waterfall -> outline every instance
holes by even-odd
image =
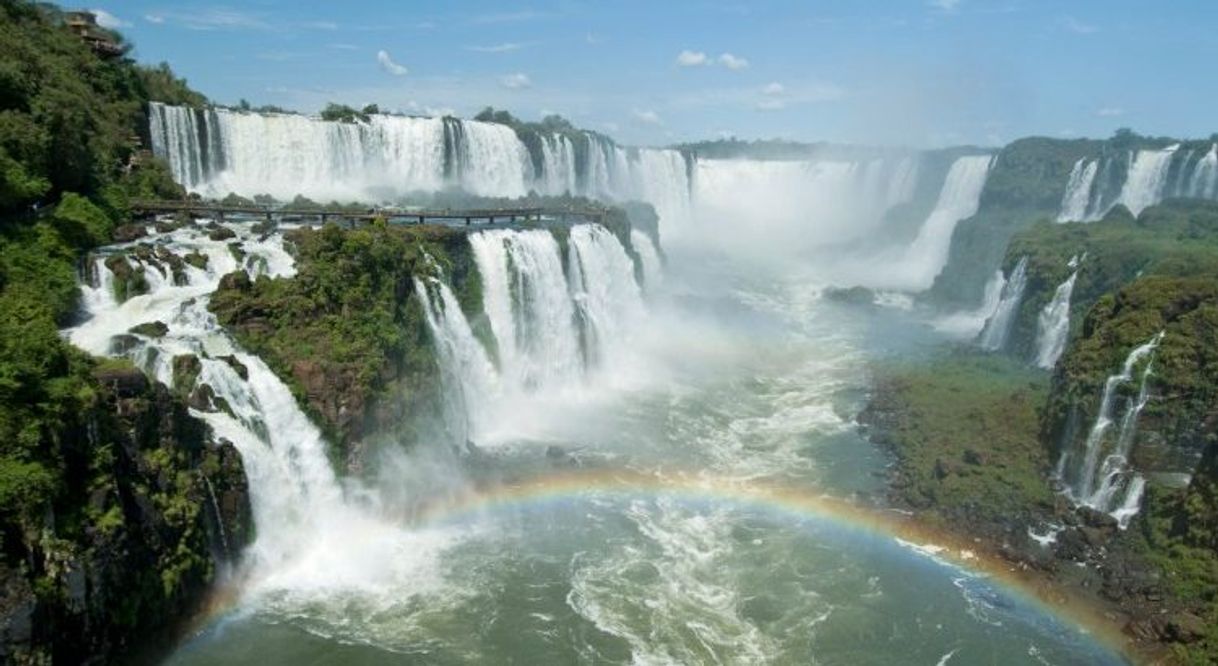
[[[610,232],[600,225],[579,225],[571,229],[568,261],[571,293],[580,312],[589,366],[600,367],[616,359],[631,335],[631,325],[639,321],[642,308],[639,288],[634,277],[634,265],[620,243]]]
[[[1214,199],[1218,198],[1218,144],[1213,144],[1210,149],[1195,165],[1188,188],[1188,194],[1193,197]]]
[[[1070,300],[1078,273],[1076,269],[1068,279],[1058,286],[1051,301],[1044,307],[1038,317],[1037,349],[1036,364],[1039,368],[1052,369],[1063,352],[1069,334],[1070,318]]]
[[[1080,158],[1073,166],[1057,219],[1058,222],[1079,221],[1087,221],[1093,186],[1098,169],[1098,161]]]
[[[1011,328],[1016,318],[1026,284],[1026,276],[1027,256],[1020,259],[1003,289],[999,304],[994,313],[987,321],[978,341],[980,348],[989,351],[1000,351],[1006,348]]]
[[[575,309],[569,294],[558,243],[548,230],[492,230],[469,235],[483,284],[484,309],[496,341],[501,373],[507,377],[513,386],[526,387],[572,383],[578,379],[583,365],[575,328]]]
[[[906,288],[921,290],[929,288],[946,263],[953,233],[957,223],[976,214],[983,189],[993,160],[991,155],[959,157],[953,164],[949,171],[935,207],[924,223],[907,251],[903,263]]]
[[[328,122],[300,115],[239,112],[223,109],[197,110],[151,102],[149,116],[153,153],[167,160],[175,179],[190,190],[218,198],[232,192],[248,197],[266,193],[284,201],[301,194],[316,200],[381,201],[405,197],[416,192],[437,192],[453,186],[476,195],[492,197],[523,197],[531,190],[553,195],[573,194],[615,201],[640,200],[653,204],[664,223],[680,226],[689,220],[690,188],[687,159],[677,150],[620,147],[606,138],[588,133],[576,136],[580,146],[565,134],[540,133],[539,167],[514,129],[504,125],[460,119],[373,115],[365,122]]]
[[[654,290],[663,282],[663,266],[657,250],[650,237],[646,234],[637,230],[632,230],[630,236],[631,244],[639,258],[641,266],[641,273],[643,277],[643,283],[647,290]]]
[[[158,381],[171,386],[183,382],[175,373],[174,357],[193,355],[200,360],[197,378],[182,389],[194,395],[191,413],[209,423],[217,439],[232,441],[241,454],[249,484],[257,539],[246,554],[247,563],[266,572],[327,540],[340,528],[370,519],[349,502],[331,466],[326,441],[297,404],[290,390],[259,357],[244,352],[218,324],[206,306],[222,275],[239,268],[226,241],[211,241],[203,227],[193,225],[142,240],[157,245],[156,257],[168,252],[181,257],[196,251],[207,257],[206,269],[185,264],[181,281],[157,277],[149,280],[149,292],[118,303],[111,294],[113,277],[100,259],[95,260],[96,286],[82,285],[87,320],[65,333],[74,344],[96,355],[124,355]],[[244,253],[256,259],[248,264],[251,275],[288,276],[295,270],[278,234],[260,240],[247,225],[232,224]],[[169,331],[158,339],[127,333],[132,324],[155,321],[166,323]],[[150,263],[143,267],[148,276],[161,276],[161,268]],[[102,252],[120,252],[135,246],[131,244],[105,248]],[[244,379],[233,366],[244,365]]]
[[[1144,370],[1137,398],[1127,404],[1119,425],[1115,442],[1110,441],[1109,433],[1115,423],[1114,416],[1118,389],[1132,381],[1134,368],[1143,360],[1151,357],[1165,334],[1161,331],[1145,343],[1133,349],[1126,358],[1119,373],[1108,377],[1105,383],[1097,416],[1080,453],[1070,449],[1064,450],[1057,467],[1058,476],[1066,483],[1069,496],[1077,503],[1110,513],[1125,523],[1136,513],[1142,487],[1139,476],[1131,471],[1128,463],[1136,435],[1137,419],[1149,400],[1148,380],[1152,373],[1149,361]]]
[[[1002,296],[1006,283],[1005,276],[1001,270],[996,270],[985,286],[982,302],[976,310],[956,312],[939,317],[931,322],[933,327],[937,330],[960,339],[974,339],[980,334],[988,320],[993,317],[1001,303]]]
[[[1139,150],[1133,158],[1124,185],[1116,203],[1124,204],[1135,217],[1144,209],[1159,202],[1162,198],[1168,172],[1172,158],[1178,148],[1177,144],[1162,150]]]
[[[446,421],[460,430],[454,434],[454,441],[461,443],[471,440],[473,435],[484,425],[481,408],[497,393],[498,375],[485,350],[476,338],[450,287],[440,278],[414,279],[415,292],[423,304],[426,319],[439,359],[446,391],[445,405],[451,411]]]

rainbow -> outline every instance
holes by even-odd
[[[670,498],[696,506],[737,506],[787,520],[810,521],[897,542],[941,563],[971,574],[981,575],[1015,599],[1058,619],[1068,626],[1080,626],[1102,645],[1119,654],[1130,656],[1129,641],[1095,605],[1074,596],[1064,596],[1044,579],[984,550],[978,543],[921,523],[907,513],[866,506],[796,486],[707,475],[703,473],[643,473],[618,470],[576,470],[476,486],[460,495],[429,503],[401,520],[407,528],[421,529],[459,525],[477,520],[492,519],[507,512],[538,510],[586,501],[592,495],[617,499]],[[204,624],[240,604],[241,584],[234,580],[235,585],[217,591],[202,619]]]

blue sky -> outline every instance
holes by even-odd
[[[167,61],[196,88],[220,103],[275,104],[311,113],[331,100],[416,113],[452,112],[467,117],[489,103],[531,120],[553,111],[631,144],[652,145],[726,136],[935,146],[960,143],[999,144],[1024,135],[1105,136],[1123,125],[1148,134],[1206,136],[1218,130],[1214,63],[1218,63],[1218,3],[1211,0],[1142,1],[900,0],[882,2],[566,1],[532,3],[254,0],[220,5],[209,0],[107,0],[92,6],[136,44],[135,57],[144,62]]]

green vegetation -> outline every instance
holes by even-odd
[[[333,103],[329,103],[320,113],[321,119],[326,121],[350,123],[360,122],[369,123],[371,113],[377,113],[375,105],[368,107],[374,109],[370,112],[367,107],[362,111],[358,110],[346,105]]]
[[[372,225],[354,230],[342,230],[332,224],[322,229],[293,232],[289,237],[296,249],[298,273],[290,279],[261,279],[251,283],[240,272],[228,276],[212,299],[210,307],[247,348],[259,354],[291,386],[299,399],[324,426],[349,456],[368,433],[392,434],[395,428],[409,428],[405,415],[416,415],[433,395],[437,372],[422,307],[414,292],[413,277],[435,274],[426,256],[433,258],[450,281],[462,304],[471,313],[481,306],[481,289],[464,231],[444,227]]]
[[[1097,300],[1142,276],[1159,275],[1180,277],[1206,275],[1218,277],[1218,202],[1170,200],[1160,205],[1148,208],[1135,220],[1124,207],[1117,207],[1100,222],[1060,224],[1043,219],[1011,238],[1002,266],[1008,275],[1021,257],[1027,257],[1027,285],[1018,315],[1013,325],[1010,351],[1018,357],[1029,358],[1033,355],[1039,313],[1052,298],[1058,286],[1075,270],[1067,266],[1072,258],[1079,260],[1078,274],[1072,295],[1073,330],[1076,334],[1084,314]]]
[[[891,487],[894,499],[903,505],[928,511],[932,518],[946,525],[966,519],[970,525],[1007,523],[1032,511],[1051,511],[1054,497],[1044,477],[1050,465],[1045,450],[1038,444],[1038,409],[1047,394],[1047,378],[1011,360],[959,350],[928,361],[917,361],[880,368],[875,372],[876,393],[859,420],[873,429],[873,437],[892,451],[896,460]]]
[[[49,5],[9,0],[0,2],[0,184],[0,583],[6,591],[2,653],[21,664],[110,659],[191,610],[212,576],[213,530],[219,519],[240,545],[249,516],[212,516],[204,497],[204,474],[229,507],[245,507],[244,477],[236,451],[209,443],[203,426],[188,416],[184,408],[128,364],[96,361],[67,344],[57,333],[77,307],[76,265],[83,253],[110,240],[129,219],[127,203],[133,197],[182,197],[163,164],[139,151],[145,104],[151,100],[191,104],[205,102],[164,66],[148,69],[121,57],[102,58],[60,24],[60,12]],[[32,625],[14,620],[25,613],[36,619]],[[138,290],[134,274],[123,289]]]

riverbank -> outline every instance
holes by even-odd
[[[885,500],[894,508],[911,512],[916,521],[951,538],[974,542],[980,558],[1007,562],[1026,586],[1052,606],[1091,609],[1086,616],[1107,626],[1098,629],[1123,637],[1122,649],[1136,662],[1205,663],[1208,648],[1205,600],[1188,599],[1177,586],[1179,558],[1154,536],[1160,532],[1153,507],[1123,531],[1106,513],[1076,509],[1053,488],[1051,453],[1041,442],[1041,414],[1049,389],[1049,376],[1003,358],[956,348],[928,361],[892,363],[873,368],[873,394],[858,419],[872,441],[892,455]]]

